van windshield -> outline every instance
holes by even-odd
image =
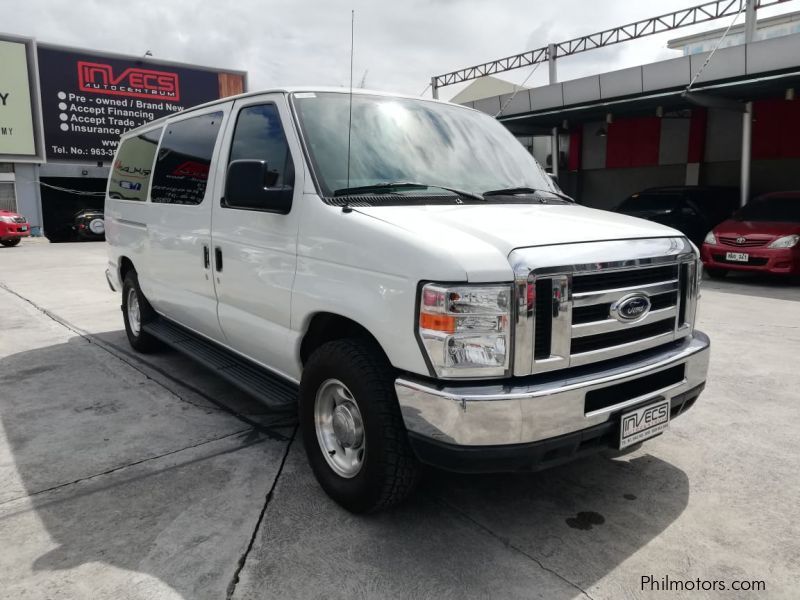
[[[380,185],[387,182],[422,182],[433,187],[425,194],[442,194],[441,186],[478,194],[491,190],[510,188],[529,188],[546,191],[557,191],[546,173],[525,149],[504,126],[488,115],[461,107],[422,100],[363,94],[353,94],[350,166],[349,182],[347,170],[349,95],[345,92],[306,93],[293,93],[293,101],[307,150],[323,195],[331,198],[336,190]],[[421,195],[420,186],[392,189],[392,194]]]

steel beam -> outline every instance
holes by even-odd
[[[558,181],[560,169],[559,158],[560,158],[559,137],[559,130],[557,126],[552,129],[551,140],[552,138],[551,147],[551,168],[553,177]]]
[[[757,21],[756,12],[756,0],[746,0],[747,3],[745,11],[745,43],[749,44],[753,41],[756,30]]]
[[[747,202],[749,198],[750,186],[751,160],[752,148],[752,103],[748,102],[743,116],[741,162],[740,193],[740,205],[744,206]]]
[[[557,83],[557,76],[556,53],[556,48],[555,44],[550,44],[548,47],[548,56],[549,78],[549,84]]]
[[[722,18],[737,14],[746,0],[716,0],[706,3],[580,37],[507,57],[439,75],[433,77],[434,89],[463,82],[544,62],[550,61],[553,66],[557,58],[568,56],[591,50]],[[754,3],[752,10],[791,1],[792,0],[748,0]],[[548,52],[551,45],[554,51]]]

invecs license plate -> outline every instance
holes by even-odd
[[[27,226],[22,226],[21,228],[20,226],[20,231],[25,232],[29,229],[28,228]]]
[[[636,410],[624,414],[621,416],[619,450],[662,433],[669,426],[671,400],[662,398],[657,401]]]
[[[730,261],[741,262],[749,262],[749,254],[745,253],[727,252],[726,255],[726,260]]]

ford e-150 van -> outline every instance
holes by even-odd
[[[414,487],[421,463],[463,472],[523,471],[553,466],[603,448],[626,449],[663,432],[673,418],[690,408],[704,387],[709,355],[709,339],[694,328],[700,270],[697,250],[681,233],[656,223],[579,206],[562,194],[535,160],[498,121],[476,110],[437,101],[361,91],[282,89],[227,98],[155,121],[123,135],[111,169],[105,206],[109,284],[121,293],[125,328],[132,347],[145,353],[164,343],[180,349],[277,410],[296,409],[310,466],[326,493],[354,513],[380,509],[404,499]]]

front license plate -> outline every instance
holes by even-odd
[[[21,228],[20,226],[20,231],[25,232],[26,232],[28,228],[26,227],[28,226],[22,226]]]
[[[730,261],[743,262],[749,262],[749,254],[745,253],[727,252],[726,255],[726,260]]]
[[[624,413],[621,418],[619,450],[629,446],[657,435],[668,428],[670,416],[670,399],[660,399],[658,401],[628,413]]]

